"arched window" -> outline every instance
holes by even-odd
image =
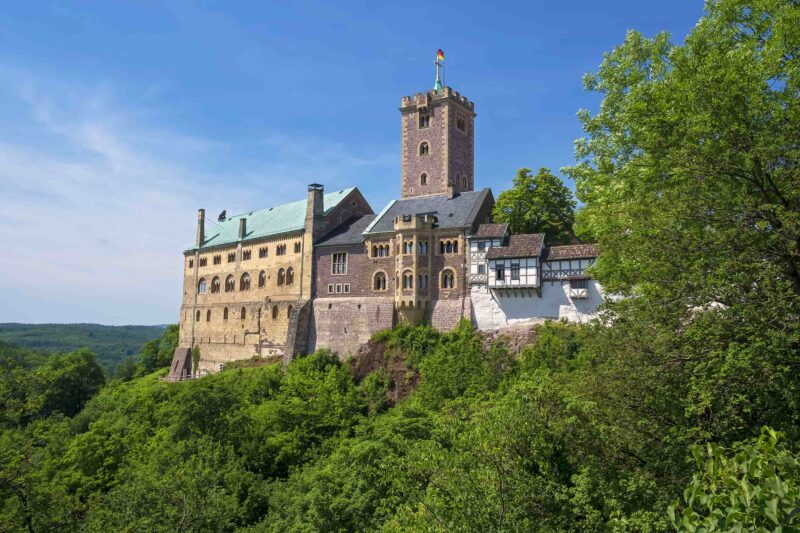
[[[410,271],[405,271],[403,274],[403,289],[413,289],[414,282],[413,275]]]
[[[262,270],[259,274],[258,284],[259,288],[261,288],[265,287],[266,283],[266,272]]]
[[[451,289],[455,287],[455,277],[453,271],[449,269],[447,269],[442,272],[441,277],[441,288],[446,289]]]
[[[290,318],[293,310],[293,306],[291,305],[289,305],[287,309],[287,318]]]
[[[292,285],[294,276],[293,275],[293,268],[289,267],[286,272],[286,277],[285,281],[286,285]]]
[[[206,320],[207,322],[211,320],[211,310],[209,309],[206,314]]]
[[[420,185],[424,185],[423,186],[427,184],[427,173],[422,173],[420,176]]]
[[[220,292],[221,284],[219,277],[215,276],[212,280],[211,285],[211,293],[218,293]]]
[[[419,146],[419,155],[421,156],[425,156],[429,154],[429,146],[428,142],[422,142]]]
[[[379,250],[377,245],[373,245],[372,248],[372,257],[378,257],[379,255]],[[381,250],[382,252],[382,248],[381,246]]]
[[[406,254],[413,254],[414,245],[412,240],[407,240],[403,242],[403,253]]]
[[[453,241],[453,253],[458,253],[458,241]]]
[[[386,257],[390,256],[390,246],[389,244],[385,244],[384,246],[385,254]]]
[[[284,285],[286,280],[286,276],[285,271],[282,267],[278,272],[277,281],[277,285],[280,286]]]
[[[386,290],[386,276],[384,272],[377,272],[374,276],[373,288],[377,291],[382,291]]]
[[[246,319],[246,309],[243,305],[242,309],[241,307],[240,316],[242,320]]]
[[[448,253],[452,253],[453,249],[452,246],[452,241],[447,241],[445,245],[445,252]]]
[[[427,255],[428,251],[428,242],[426,241],[419,241],[418,244],[418,253],[423,255]]]
[[[462,178],[462,190],[465,190],[467,187],[467,178],[468,177],[464,176]]]
[[[428,285],[428,275],[426,274],[422,274],[418,275],[418,288],[421,289],[427,289]]]
[[[233,275],[229,275],[226,279],[225,284],[225,292],[231,292],[235,291],[235,280]]]
[[[204,294],[206,291],[206,280],[203,278],[201,278],[198,283],[198,288],[197,290],[198,294]]]
[[[272,317],[273,319],[277,319],[278,317],[278,311],[279,313],[278,306],[276,305],[274,305],[272,309]]]
[[[228,318],[228,309],[226,306],[223,311],[223,320],[227,320]]]
[[[243,273],[240,279],[240,291],[249,291],[250,287],[250,277],[248,273]]]
[[[196,313],[195,321],[197,322],[201,321],[200,320],[201,313],[200,310],[197,310]]]

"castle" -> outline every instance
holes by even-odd
[[[227,362],[256,356],[286,359],[326,346],[343,356],[353,352],[373,334],[401,322],[428,323],[445,331],[466,318],[482,330],[519,322],[533,322],[547,319],[588,320],[603,300],[601,287],[585,273],[598,253],[595,245],[548,246],[542,234],[511,235],[506,224],[492,224],[493,195],[490,189],[474,190],[474,103],[440,82],[438,60],[435,90],[401,98],[401,196],[376,213],[356,187],[326,193],[320,184],[308,185],[307,199],[233,216],[222,213],[215,222],[207,220],[204,209],[199,209],[195,243],[184,252],[180,337],[168,379],[176,380],[217,371]],[[199,347],[200,359],[192,369],[191,348]]]

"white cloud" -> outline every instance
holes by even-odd
[[[0,321],[47,322],[160,323],[176,321],[181,291],[181,250],[193,240],[196,208],[244,211],[303,197],[306,180],[319,179],[330,188],[355,184],[352,169],[368,172],[390,162],[387,154],[354,156],[339,143],[316,139],[301,139],[271,133],[255,143],[264,153],[252,158],[240,157],[236,146],[159,126],[157,109],[129,109],[107,84],[91,87],[70,85],[15,72],[13,78],[21,81],[8,90],[3,106],[16,106],[22,119],[0,133],[0,238],[4,252],[0,267],[0,294],[5,294],[0,311]]]

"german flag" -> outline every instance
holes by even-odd
[[[437,53],[437,61],[444,61],[444,54],[442,50],[438,48]]]

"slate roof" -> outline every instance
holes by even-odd
[[[586,258],[597,257],[599,254],[599,247],[595,244],[580,244],[576,245],[570,245],[549,247],[545,252],[544,260],[554,260],[576,258]]]
[[[246,233],[243,241],[298,231],[304,229],[307,199],[297,201],[229,217],[224,221],[220,222],[213,218],[206,218],[206,238],[200,250],[239,242],[238,234],[240,218],[246,218]],[[356,188],[352,187],[345,189],[325,194],[323,198],[324,214],[326,214],[336,206]],[[188,250],[197,250],[196,246],[192,245]]]
[[[354,217],[320,239],[315,245],[318,246],[328,246],[358,244],[362,243],[364,239],[363,233],[366,228],[377,216],[373,214]]]
[[[366,230],[365,234],[385,233],[394,231],[394,218],[403,215],[415,215],[429,213],[437,216],[439,228],[464,228],[472,225],[484,201],[491,193],[489,189],[483,189],[479,191],[464,192],[450,199],[447,194],[407,198],[394,201],[389,205],[378,215],[378,219]]]
[[[508,228],[508,223],[500,223],[498,224],[481,224],[475,234],[470,237],[472,238],[501,238],[506,235]]]
[[[544,238],[544,234],[520,234],[520,235],[510,235],[508,246],[497,247],[493,247],[488,250],[486,254],[486,259],[512,258],[533,257],[540,256],[542,249]]]

